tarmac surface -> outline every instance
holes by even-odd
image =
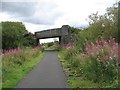
[[[57,52],[55,51],[46,51],[46,54],[37,66],[33,68],[33,70],[28,73],[29,74],[25,76],[16,87],[17,88],[68,88],[67,81],[66,77],[63,71],[61,64],[58,59],[57,54]]]

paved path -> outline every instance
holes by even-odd
[[[65,75],[61,66],[61,64],[58,59],[57,54],[55,51],[47,51],[46,54],[39,64],[25,77],[21,81],[17,86],[16,88],[66,88],[68,87],[67,84]]]

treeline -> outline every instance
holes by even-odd
[[[2,49],[4,50],[8,50],[10,49],[19,48],[17,47],[22,48],[28,46],[34,46],[35,44],[34,35],[26,30],[25,25],[21,22],[13,22],[7,21],[5,22],[1,22],[0,24],[2,27]]]

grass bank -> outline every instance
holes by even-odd
[[[89,55],[87,56],[88,58],[87,59],[80,53],[76,53],[72,50],[71,49],[67,50],[62,49],[64,50],[59,51],[58,55],[59,59],[62,64],[64,71],[67,77],[67,81],[70,88],[118,88],[120,86],[118,82],[119,81],[118,74],[119,76],[118,70],[116,65],[115,60],[110,59],[110,61],[106,60],[108,61],[105,63],[100,62],[102,61],[98,61],[94,58],[92,56],[88,57]],[[101,58],[103,57],[98,57],[103,60],[105,60]]]
[[[6,56],[3,55],[2,64],[3,64],[2,67],[2,79],[3,77],[2,82],[2,88],[14,88],[25,75],[29,73],[27,72],[29,72],[39,63],[43,56],[44,56],[45,52],[41,52],[40,50],[35,50],[31,49],[33,50],[24,51],[24,52],[12,55]]]
[[[63,50],[62,50],[58,52],[58,57],[60,61],[61,62],[65,73],[67,77],[67,82],[70,88],[97,88],[100,86],[97,84],[92,82],[92,81],[85,79],[82,77],[81,76],[80,72],[79,74],[76,68],[71,67],[70,63],[66,60],[64,59],[64,55],[65,51]]]

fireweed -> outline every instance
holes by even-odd
[[[25,63],[23,62],[26,62],[30,60],[38,55],[40,51],[39,47],[34,48],[29,50],[24,50],[18,49],[20,50],[16,49],[18,50],[13,49],[15,50],[9,50],[9,51],[4,53],[2,56],[2,66],[3,80],[4,82],[4,78],[7,74],[8,73],[12,72],[12,69],[18,67],[19,67]]]
[[[101,36],[100,40],[96,40],[96,42],[95,43],[89,42],[91,43],[86,43],[85,53],[84,51],[82,54],[83,58],[82,58],[80,66],[80,69],[84,76],[86,78],[93,81],[93,82],[98,83],[101,85],[99,86],[108,87],[118,87],[118,68],[117,66],[118,62],[117,64],[118,58],[118,43],[115,42],[114,38],[110,38],[109,40],[104,40]]]
[[[79,75],[82,76],[84,80],[85,79],[89,80],[95,83],[98,83],[99,87],[118,87],[118,70],[117,66],[118,56],[118,44],[119,43],[115,42],[114,38],[110,38],[109,40],[105,40],[101,37],[100,39],[96,40],[96,42],[92,43],[94,42],[85,41],[88,42],[84,44],[85,46],[85,52],[84,50],[83,52],[81,48],[79,48],[81,52],[78,51],[78,49],[76,49],[76,47],[71,44],[65,45],[67,46],[63,48],[67,49],[65,50],[63,56],[64,54],[64,59],[66,60],[70,67],[74,68],[74,70],[78,73],[78,77]]]
[[[42,56],[43,54],[41,50],[41,48],[37,47],[33,48],[31,48],[21,49],[17,50],[19,49],[9,50],[8,52],[4,52],[2,55],[2,84],[3,88],[9,88],[9,87],[11,88],[15,86],[19,81],[19,80],[23,78],[25,74],[27,74],[39,61],[40,60],[39,57],[41,58],[41,54]]]
[[[19,48],[15,48],[17,49],[6,50],[2,50],[3,55],[10,55],[18,53],[21,53],[23,50]]]
[[[90,56],[92,56],[96,58],[101,60],[102,62],[106,62],[112,59],[115,59],[117,63],[117,61],[119,56],[118,55],[118,43],[115,42],[114,38],[110,38],[110,40],[104,40],[101,36],[101,39],[100,40],[96,40],[96,43],[91,43],[93,42],[87,43],[86,44],[86,49],[85,47],[86,50],[83,54],[84,57],[87,58]],[[101,58],[102,56],[102,60]]]
[[[23,50],[19,48],[14,48],[16,49],[4,50],[0,50],[1,51],[3,55],[11,55],[24,52],[28,52],[28,50]],[[39,50],[39,49],[38,45],[37,47],[34,47],[33,50]]]
[[[74,48],[74,45],[71,43],[66,44],[68,45],[63,46],[63,48],[68,49]]]

